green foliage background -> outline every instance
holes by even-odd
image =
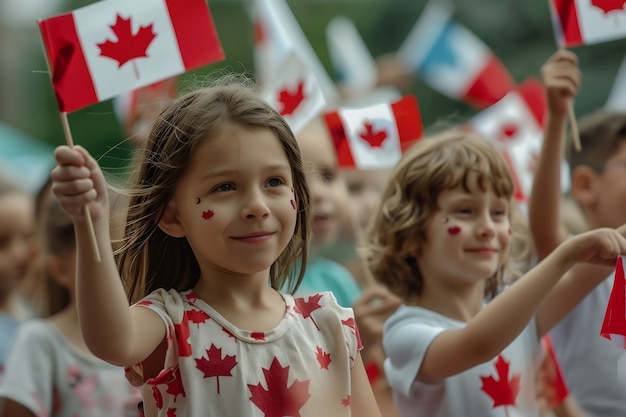
[[[516,81],[520,82],[530,75],[538,76],[540,67],[556,48],[548,7],[548,0],[456,0],[455,18],[480,37],[508,67]],[[420,14],[426,2],[421,0],[288,0],[289,6],[325,67],[331,72],[325,36],[325,26],[335,15],[343,15],[353,20],[373,55],[377,56],[397,49]],[[213,64],[183,76],[183,84],[218,70],[226,69],[254,74],[252,50],[253,38],[249,15],[250,2],[217,0],[208,2],[227,58],[222,62]],[[46,75],[31,71],[46,68],[41,45],[37,43],[27,52],[32,56],[27,62],[30,67],[21,81],[24,87],[23,107],[13,124],[18,128],[46,142],[55,145],[63,143],[64,139],[49,80]],[[107,101],[70,114],[70,122],[75,142],[80,143],[101,159],[102,167],[114,173],[127,162],[131,147],[125,141],[120,127],[114,115],[111,101]],[[608,96],[616,72],[626,52],[626,39],[576,48],[584,78],[582,88],[575,102],[575,110],[579,116],[604,104]],[[460,103],[446,98],[416,79],[411,88],[418,98],[424,123],[426,128],[441,119],[470,117],[476,111]],[[65,12],[92,3],[86,0],[68,0],[65,4]]]

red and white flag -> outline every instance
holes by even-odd
[[[39,25],[50,66],[53,86],[60,112],[70,112],[113,97],[123,92],[139,88],[224,58],[224,54],[205,0],[143,0],[139,1],[119,0],[105,0],[77,9],[72,12],[40,21]]]
[[[613,286],[606,309],[600,335],[610,340],[617,340],[621,343],[623,347],[626,347],[626,281],[624,271],[624,256],[618,256],[614,276],[614,282]]]
[[[624,58],[621,63],[619,68],[615,76],[611,90],[609,96],[605,105],[605,109],[606,108],[613,111],[626,111],[626,58]]]
[[[431,0],[427,5],[398,51],[399,56],[406,66],[434,89],[451,98],[463,101],[477,108],[485,108],[495,103],[516,87],[508,70],[484,42],[466,28],[452,19],[453,8],[447,0]]]
[[[287,59],[288,54],[294,51],[311,70],[314,74],[323,92],[326,102],[331,103],[336,103],[339,96],[333,82],[314,51],[285,0],[253,0],[253,20],[255,36],[254,49],[255,75],[258,83],[262,86],[269,85],[277,78],[283,77],[281,64]]]
[[[543,123],[546,106],[546,101],[543,89],[539,81],[535,79],[529,79],[516,90],[509,93],[497,103],[484,110],[472,118],[468,126],[493,143],[502,153],[510,168],[515,184],[515,199],[524,206],[528,201],[532,186],[536,162],[541,149],[543,138]],[[568,178],[566,161],[563,161],[562,169],[564,173],[561,178]],[[570,186],[565,180],[561,187],[565,190]]]
[[[383,169],[393,167],[400,159],[404,151],[422,137],[423,129],[417,100],[414,95],[408,95],[395,102],[380,103],[366,107],[352,108],[345,108],[325,113],[324,118],[335,147],[339,166],[346,168],[371,169]]]
[[[625,0],[549,0],[552,21],[557,43],[561,47],[571,47],[584,44],[593,44],[626,37],[626,17]]]
[[[276,78],[263,89],[263,96],[285,119],[296,134],[313,119],[321,114],[326,104],[323,93],[313,71],[303,63],[296,53],[292,51],[282,63],[281,77]]]

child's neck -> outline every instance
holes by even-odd
[[[479,313],[483,306],[484,300],[484,285],[477,285],[468,288],[463,291],[454,292],[442,286],[430,286],[427,290],[425,286],[423,293],[416,299],[416,304],[423,308],[436,312],[442,315],[461,322],[468,322]]]
[[[84,341],[80,327],[78,315],[77,307],[75,302],[71,302],[65,309],[48,318],[48,320],[53,326],[57,328],[62,335],[67,339],[70,344],[78,350],[84,353],[91,354]]]

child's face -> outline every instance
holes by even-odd
[[[337,239],[339,232],[342,207],[347,201],[347,192],[344,180],[338,169],[334,149],[325,127],[321,122],[316,121],[303,129],[298,135],[298,143],[300,147],[304,169],[311,196],[311,207],[313,215],[312,232],[312,243],[319,246],[326,245],[332,243]]]
[[[357,217],[358,225],[364,231],[369,224],[370,220],[374,214],[382,196],[389,177],[389,170],[356,170],[347,170],[343,172],[344,177],[347,185],[350,203],[354,210]]]
[[[250,129],[234,124],[226,124],[218,137],[206,141],[197,147],[167,209],[161,228],[175,237],[186,237],[200,265],[203,274],[226,274],[245,275],[260,274],[267,278],[268,270],[289,243],[294,233],[297,214],[290,163],[276,136],[268,129]]]
[[[610,227],[615,228],[620,226],[626,222],[626,140],[618,149],[607,161],[602,172],[594,177],[593,197],[585,208],[590,220],[590,224],[594,227]]]
[[[11,193],[0,197],[0,297],[6,297],[25,276],[35,251],[34,232],[34,203],[30,197],[17,193]]]
[[[507,199],[497,197],[491,189],[485,192],[476,187],[471,187],[471,193],[465,192],[461,186],[441,193],[438,199],[440,210],[433,215],[426,229],[427,242],[422,245],[422,250],[417,262],[424,278],[424,286],[441,285],[448,289],[452,287],[459,289],[475,286],[493,275],[504,263],[508,255],[512,232],[509,217],[510,204]]]

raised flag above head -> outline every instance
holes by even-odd
[[[417,99],[412,95],[407,95],[396,101],[377,104],[365,107],[353,108],[345,108],[325,113],[324,119],[332,138],[337,154],[339,167],[365,169],[382,169],[391,168],[400,160],[401,156],[406,149],[421,138],[423,130]]]
[[[70,112],[113,97],[123,92],[139,88],[224,58],[224,54],[205,0],[143,0],[139,1],[117,0],[107,0],[97,2],[65,14],[39,21],[39,25],[50,66],[53,86],[60,112]]]
[[[408,68],[434,89],[451,98],[463,101],[477,108],[485,108],[495,103],[516,87],[509,72],[484,42],[466,28],[452,19],[453,8],[447,0],[430,0],[398,51],[398,55],[404,64]]]
[[[330,103],[336,103],[339,96],[334,84],[301,29],[290,8],[284,0],[253,0],[253,20],[255,36],[254,45],[254,51],[255,73],[257,81],[261,86],[271,84],[274,79],[282,77],[282,69],[281,64],[287,59],[287,55],[293,51],[297,54],[305,65],[309,67],[317,79],[326,101]]]
[[[281,63],[281,77],[276,78],[263,89],[263,96],[287,121],[295,134],[310,121],[321,114],[326,105],[323,94],[314,73],[302,62],[296,54],[293,52],[288,54],[286,60]]]
[[[571,47],[586,44],[593,44],[626,37],[626,17],[625,0],[548,0],[557,44],[561,47]]]
[[[610,93],[609,97],[606,102],[605,107],[610,110],[617,111],[626,111],[626,58],[624,58],[616,74]]]
[[[484,110],[472,118],[469,123],[469,127],[493,143],[502,153],[510,168],[515,184],[515,192],[514,196],[517,202],[525,206],[530,195],[536,162],[541,149],[543,138],[543,123],[546,106],[546,101],[542,86],[538,80],[532,78],[523,83],[518,89],[509,93],[497,103]],[[570,186],[565,180],[561,187],[565,190]],[[563,161],[562,170],[567,171],[567,162]],[[568,178],[568,174],[561,177]]]
[[[354,24],[351,20],[343,16],[335,16],[328,24],[326,28],[326,36],[329,54],[338,84],[342,87],[350,98],[366,95],[375,88],[378,78],[376,63]]]

